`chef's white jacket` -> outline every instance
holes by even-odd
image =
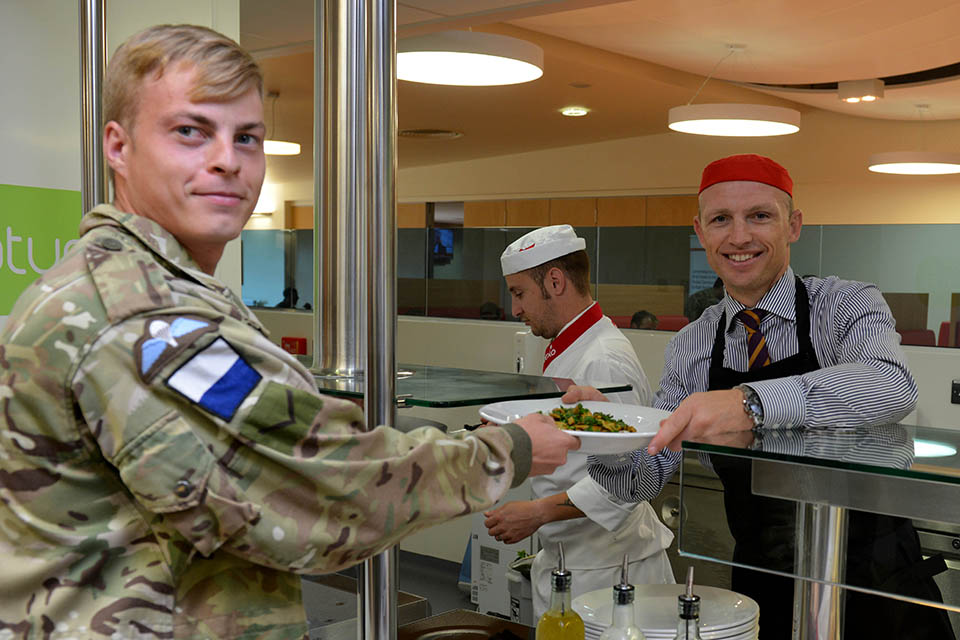
[[[630,554],[630,579],[633,584],[675,583],[666,551],[673,539],[673,534],[656,516],[649,502],[634,503],[621,501],[594,482],[586,472],[586,454],[571,452],[566,463],[549,476],[531,478],[534,495],[544,497],[566,491],[570,499],[587,517],[549,523],[538,529],[541,547],[531,570],[534,612],[537,618],[549,607],[551,570],[557,566],[556,543],[563,540],[566,566],[572,573],[572,597],[598,589],[610,588],[620,580],[620,567],[624,553]],[[579,383],[631,383],[634,391],[608,395],[611,401],[649,406],[654,396],[632,345],[608,317],[604,316],[552,361],[544,372],[544,376],[570,378]]]

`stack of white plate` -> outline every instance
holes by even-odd
[[[705,586],[695,586],[694,593],[700,597],[700,633],[703,640],[756,640],[758,633],[759,608],[756,602],[748,597],[728,590]],[[675,637],[678,618],[677,598],[684,590],[684,585],[674,584],[670,585],[636,585],[634,606],[636,622],[648,640],[669,640]],[[574,599],[572,603],[573,608],[584,621],[586,639],[596,639],[611,624],[613,604],[613,589],[609,588],[586,593]]]

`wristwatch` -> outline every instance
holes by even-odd
[[[762,426],[764,418],[763,408],[759,397],[755,390],[746,385],[738,385],[733,388],[740,390],[743,394],[743,407],[745,412],[754,424],[754,428],[758,428]]]

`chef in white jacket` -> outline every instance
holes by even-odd
[[[566,565],[573,573],[572,597],[619,583],[619,569],[625,552],[630,556],[630,582],[635,584],[675,582],[665,550],[674,538],[672,532],[659,521],[649,503],[623,503],[599,486],[586,473],[586,455],[571,451],[567,462],[551,475],[531,479],[535,500],[510,502],[485,514],[489,535],[508,543],[518,542],[537,531],[541,548],[531,570],[534,615],[538,617],[547,609],[550,597],[550,570],[557,565],[556,544],[563,540]],[[611,401],[650,406],[653,394],[632,345],[592,299],[589,284],[589,262],[584,242],[569,225],[556,225],[533,230],[507,247],[500,259],[512,300],[512,313],[530,327],[532,334],[551,340],[544,355],[543,375],[597,383],[631,383],[633,391],[610,395]]]

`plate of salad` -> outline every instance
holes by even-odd
[[[660,421],[669,416],[669,412],[649,407],[597,401],[587,401],[575,404],[562,404],[558,398],[547,399],[506,401],[489,404],[480,409],[481,417],[493,423],[500,424],[511,422],[525,415],[538,412],[553,418],[557,427],[567,430],[581,440],[581,448],[576,452],[590,454],[608,454],[628,452],[637,449],[645,448],[659,429]]]

